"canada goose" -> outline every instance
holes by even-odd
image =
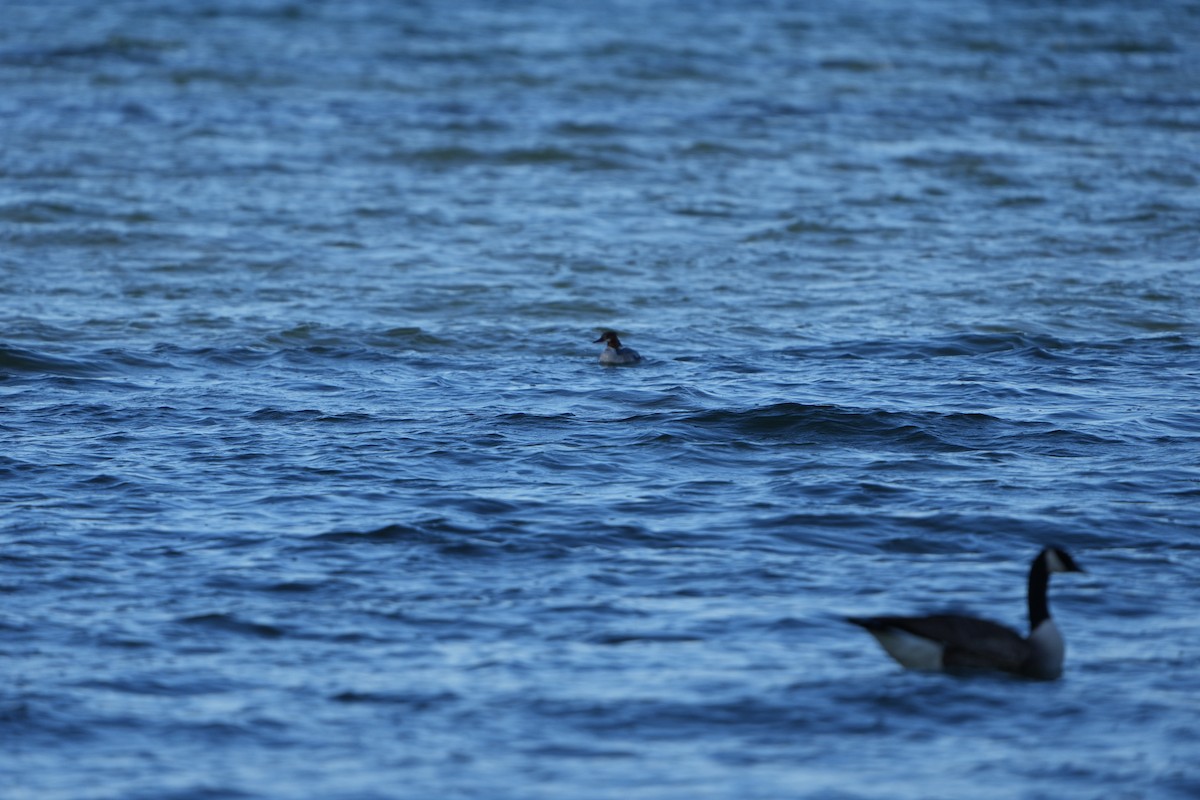
[[[994,669],[1034,679],[1051,680],[1061,676],[1065,650],[1064,641],[1049,613],[1047,594],[1050,572],[1083,572],[1068,553],[1058,548],[1046,547],[1031,563],[1028,580],[1029,637],[1023,637],[1009,628],[987,620],[955,614],[945,614],[917,617],[882,616],[878,617],[849,617],[848,621],[864,628],[874,636],[888,653],[906,668],[922,670],[955,670]]]

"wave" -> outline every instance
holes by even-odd
[[[793,348],[784,352],[791,355],[818,356],[869,359],[889,358],[898,359],[916,359],[979,356],[998,354],[1019,354],[1048,359],[1077,348],[1076,344],[1051,335],[1013,331],[983,331],[961,332],[915,339],[881,339],[835,342],[814,348]]]
[[[276,639],[287,635],[287,629],[272,624],[248,621],[227,613],[210,613],[190,616],[179,619],[179,623],[188,627],[202,629],[215,633],[228,634],[258,638]]]
[[[681,545],[680,533],[669,526],[657,528],[667,512],[666,507],[656,503],[652,514],[644,521],[598,520],[585,509],[575,510],[560,506],[549,507],[476,498],[456,499],[452,491],[438,501],[454,512],[454,516],[439,516],[362,530],[344,529],[311,535],[295,543],[296,550],[325,552],[332,546],[397,548],[429,555],[437,559],[489,561],[498,558],[556,560],[568,557],[574,552],[627,548],[672,549]],[[717,546],[726,539],[722,532],[689,532],[685,538],[691,546]]]
[[[495,538],[482,536],[480,531],[455,524],[443,518],[438,518],[416,523],[396,523],[365,531],[347,530],[319,534],[309,537],[309,541],[317,543],[362,544],[386,545],[400,543],[430,547],[444,555],[459,556],[475,556],[490,555],[503,544]]]
[[[1136,361],[1160,361],[1195,351],[1195,342],[1170,326],[1160,329],[1144,325],[1151,333],[1145,336],[1121,336],[1088,340],[1073,340],[1046,333],[1004,329],[965,331],[909,339],[897,338],[836,341],[812,346],[786,348],[783,355],[810,358],[835,358],[872,360],[887,359],[908,360],[1000,356],[1020,357],[1036,362],[1076,362],[1101,361],[1108,363]]]
[[[75,377],[99,377],[107,372],[102,366],[84,361],[51,355],[8,345],[0,345],[0,377],[4,374],[49,375]]]
[[[588,171],[626,170],[635,166],[635,157],[627,150],[617,147],[564,147],[549,145],[529,147],[512,147],[488,150],[459,146],[438,146],[415,150],[399,149],[388,152],[379,157],[380,162],[402,164],[420,168],[437,169],[455,169],[471,166],[512,167],[560,167]]]
[[[837,445],[943,451],[1048,451],[1052,455],[1082,454],[1087,448],[1112,445],[1117,441],[1087,433],[1064,429],[1045,422],[1008,420],[982,413],[857,409],[831,405],[808,405],[786,402],[739,411],[713,410],[690,415],[672,426],[705,439],[747,443],[785,441],[802,444]]]
[[[177,364],[136,351],[111,348],[95,351],[85,351],[76,356],[54,355],[36,350],[0,344],[0,382],[11,380],[35,382],[43,381],[60,382],[66,385],[82,381],[102,381],[107,388],[114,389],[120,388],[139,389],[137,376],[147,372],[176,368]]]

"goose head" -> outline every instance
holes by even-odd
[[[1047,572],[1052,573],[1085,572],[1066,551],[1060,548],[1051,546],[1044,549],[1041,554]]]

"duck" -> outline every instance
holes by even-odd
[[[1047,591],[1051,573],[1085,572],[1065,550],[1051,546],[1043,549],[1032,561],[1028,576],[1028,609],[1030,633],[1026,637],[1005,626],[985,619],[950,613],[925,616],[894,616],[848,617],[846,621],[866,629],[894,659],[906,668],[915,670],[957,672],[992,670],[1036,680],[1055,680],[1062,675],[1065,652],[1064,640],[1049,612]]]
[[[606,342],[607,346],[600,355],[599,362],[603,365],[609,366],[635,364],[642,360],[640,354],[632,348],[622,345],[616,333],[612,331],[605,331],[594,343]]]

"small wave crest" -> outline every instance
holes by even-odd
[[[887,358],[912,359],[982,356],[998,354],[1016,354],[1039,358],[1053,358],[1075,346],[1071,343],[1056,336],[1012,330],[997,331],[970,331],[916,339],[877,339],[829,344],[822,348],[826,355],[839,355],[846,358],[871,359]],[[814,352],[806,349],[803,354],[811,357]]]
[[[749,442],[786,441],[802,444],[949,451],[1040,450],[1050,447],[1061,455],[1069,455],[1091,446],[1111,444],[1108,440],[1091,434],[1063,429],[1038,421],[1012,421],[981,413],[857,409],[831,405],[808,405],[784,402],[751,409],[706,411],[689,416],[680,425],[706,439]]]
[[[0,345],[0,374],[33,375],[48,375],[70,377],[98,377],[105,374],[105,369],[100,365],[80,360],[51,355],[22,348],[6,345]]]

